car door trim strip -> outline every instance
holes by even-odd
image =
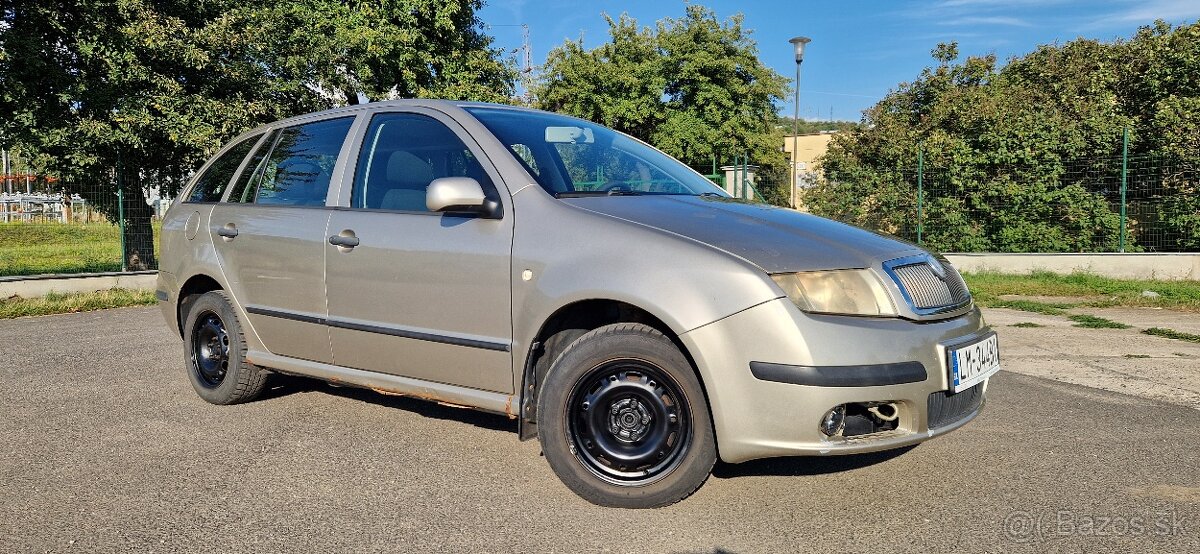
[[[252,306],[245,307],[247,313],[271,317],[294,320],[337,328],[366,332],[452,345],[507,352],[511,350],[511,345],[507,343],[445,335],[395,326],[387,326],[375,324],[368,324],[332,318],[326,318],[288,311]]]

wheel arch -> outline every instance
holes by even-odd
[[[519,403],[518,432],[520,440],[528,440],[537,437],[537,389],[551,363],[574,339],[559,342],[550,340],[560,333],[567,332],[577,337],[597,328],[614,323],[643,323],[662,333],[676,346],[689,363],[699,382],[707,402],[709,395],[707,385],[692,355],[678,336],[686,330],[674,330],[664,318],[641,306],[630,302],[608,298],[587,298],[573,301],[561,306],[543,321],[537,333],[529,343],[518,389]],[[708,417],[712,418],[711,409]]]
[[[225,290],[221,283],[214,278],[204,273],[198,273],[188,278],[180,288],[177,297],[175,311],[176,323],[180,333],[181,338],[183,338],[183,316],[187,303],[196,297],[205,293],[216,290]]]

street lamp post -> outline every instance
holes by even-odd
[[[798,150],[799,106],[800,92],[801,70],[805,46],[812,39],[802,36],[798,36],[788,40],[794,47],[796,67],[794,121],[792,143],[791,178],[791,208],[796,209],[796,197],[798,182],[797,174]]]

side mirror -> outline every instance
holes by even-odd
[[[451,213],[465,213],[476,214],[490,218],[498,216],[500,207],[498,202],[487,199],[479,182],[469,177],[445,177],[433,180],[426,189],[426,203],[427,209],[434,212]]]

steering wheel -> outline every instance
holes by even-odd
[[[632,191],[632,189],[626,187],[624,182],[621,182],[612,182],[598,189],[603,192],[610,192],[616,190],[628,191]]]

